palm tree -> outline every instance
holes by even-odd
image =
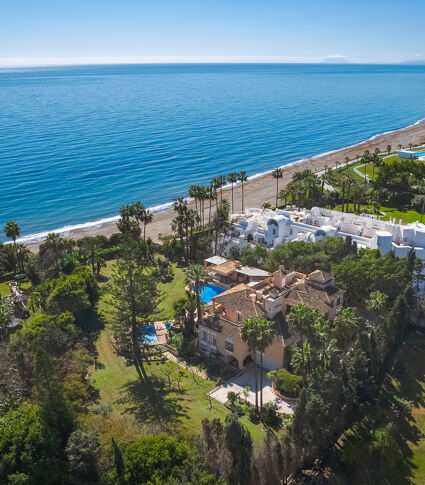
[[[12,221],[8,221],[5,226],[4,231],[5,234],[7,238],[12,239],[15,252],[14,271],[16,271],[16,263],[18,259],[18,257],[16,245],[16,240],[20,235],[20,228],[18,224],[16,222]]]
[[[242,199],[242,212],[244,212],[244,182],[248,181],[247,180],[247,176],[245,171],[241,171],[238,175],[238,179],[241,183]]]
[[[153,219],[153,214],[147,208],[146,210],[145,206],[139,201],[128,207],[128,212],[130,216],[135,218],[139,225],[143,223],[143,240],[146,241],[146,228],[147,224],[151,223]]]
[[[291,366],[297,374],[303,375],[304,380],[307,375],[311,373],[312,367],[311,361],[312,359],[312,353],[311,346],[309,342],[305,342],[301,347],[294,345],[291,349]]]
[[[209,213],[208,220],[209,224],[211,222],[212,202],[213,200],[217,200],[217,192],[215,187],[213,183],[211,183],[209,187],[206,188],[206,196],[208,197],[209,201]]]
[[[191,291],[195,294],[196,298],[197,314],[198,319],[198,323],[200,323],[202,319],[201,304],[201,291],[208,283],[208,277],[207,273],[205,269],[202,265],[198,264],[191,264],[185,271],[185,277],[186,283],[189,287]]]
[[[226,182],[226,177],[222,175],[220,175],[217,177],[217,181],[218,187],[220,190],[220,199],[222,202],[223,198],[223,186],[225,186]]]
[[[257,371],[256,354],[259,338],[260,331],[259,328],[259,318],[254,318],[250,317],[243,322],[240,329],[242,342],[245,342],[252,351],[254,355],[254,364],[255,386],[255,407],[258,412],[258,378]]]
[[[195,210],[198,210],[197,206],[198,196],[198,186],[194,185],[191,185],[189,188],[188,193],[189,197],[193,198],[195,201]]]
[[[231,174],[230,172],[227,178],[228,183],[231,183],[231,187],[232,205],[232,214],[234,210],[234,185],[238,180],[238,174],[233,172]]]
[[[304,335],[309,334],[317,318],[318,312],[314,310],[309,308],[304,304],[298,304],[294,306],[286,317],[287,322],[291,325],[298,331],[300,335],[301,345],[301,350],[302,364],[305,368],[303,346],[303,339]]]
[[[390,154],[392,150],[392,146],[389,144],[388,146],[387,144],[386,150],[389,156],[389,154]]]
[[[356,308],[352,307],[346,307],[348,308],[341,309],[335,318],[333,322],[335,335],[338,341],[341,344],[341,348],[344,349],[350,340],[354,338],[364,327],[364,320],[358,313]]]
[[[208,192],[208,188],[204,186],[198,186],[198,190],[199,210],[199,224],[203,226],[205,225],[205,211],[204,206],[205,202],[209,197]]]
[[[349,160],[350,160],[348,156],[344,158],[346,159],[345,160],[346,166],[348,166]]]
[[[260,367],[261,371],[260,376],[260,412],[263,407],[263,354],[265,350],[273,341],[275,334],[275,332],[273,328],[274,322],[261,318],[258,323],[258,334],[257,347],[260,352]]]
[[[278,206],[278,202],[279,186],[279,179],[282,178],[283,178],[283,172],[281,168],[276,168],[276,169],[272,171],[272,177],[276,179],[276,207]]]
[[[388,295],[378,290],[371,293],[369,297],[366,301],[366,308],[370,310],[375,312],[378,316],[382,316],[386,311],[388,307]]]
[[[98,252],[101,250],[101,245],[99,239],[96,237],[84,237],[81,242],[82,249],[86,252],[87,258],[91,265],[93,274],[98,274],[102,265],[103,259]]]

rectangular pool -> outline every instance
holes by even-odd
[[[214,297],[226,291],[226,290],[223,289],[217,286],[210,284],[202,289],[200,293],[201,295],[201,301],[205,303],[209,303]]]
[[[151,324],[152,325],[147,325],[142,331],[143,336],[143,340],[142,343],[145,344],[149,344],[158,342],[158,334],[157,336],[155,325]],[[169,323],[165,323],[165,326],[167,330],[170,328],[171,324]]]
[[[418,157],[425,157],[425,151],[423,152],[419,152],[415,153],[415,156]]]

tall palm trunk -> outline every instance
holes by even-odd
[[[242,198],[242,212],[244,212],[244,184],[242,180],[241,184]]]
[[[233,185],[234,185],[232,181],[231,192],[232,190],[232,214],[234,211],[234,194]]]
[[[260,355],[260,413],[262,412],[263,406],[263,353],[261,350]]]
[[[276,179],[277,186],[276,189],[276,208],[278,205],[278,200],[279,188],[278,183],[279,179],[277,177]]]
[[[198,318],[198,326],[201,321],[202,319],[201,305],[200,300],[200,291],[199,284],[197,284],[195,285],[196,295],[197,314]]]
[[[258,377],[256,357],[256,349],[255,345],[253,349],[254,355],[254,364],[255,382],[255,407],[258,412]]]

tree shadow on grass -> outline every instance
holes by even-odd
[[[182,406],[179,402],[178,396],[173,395],[184,392],[177,389],[171,389],[167,387],[164,381],[154,376],[150,376],[148,379],[142,382],[138,379],[128,383],[122,387],[124,395],[118,402],[127,406],[126,411],[134,415],[137,421],[142,424],[146,424],[155,423],[160,425],[163,429],[167,429],[178,421],[185,413]]]
[[[90,308],[81,314],[78,319],[78,325],[82,332],[83,336],[85,340],[85,346],[90,352],[94,358],[97,366],[97,360],[98,354],[96,344],[100,336],[101,331],[105,328],[105,320],[102,314],[101,314],[94,308]]]

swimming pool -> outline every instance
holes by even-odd
[[[225,290],[217,286],[210,284],[202,289],[200,293],[201,295],[201,301],[205,303],[209,303],[214,297],[224,292]]]
[[[147,325],[142,331],[142,332],[144,336],[142,343],[145,344],[155,343],[158,342],[158,338],[155,327],[152,323],[152,325]],[[170,323],[165,323],[165,328],[169,329],[171,325]]]
[[[418,157],[425,157],[425,151],[423,152],[419,152],[415,153],[415,156]]]

